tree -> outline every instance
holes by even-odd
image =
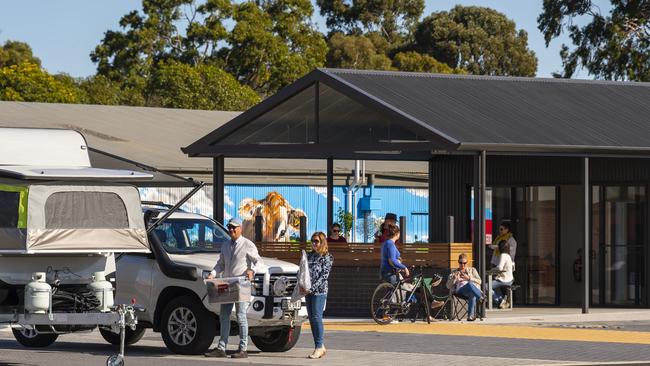
[[[192,3],[192,0],[142,0],[143,14],[133,11],[120,18],[119,24],[126,32],[108,30],[101,42],[90,55],[92,61],[97,63],[97,73],[115,81],[122,81],[139,77],[147,78],[157,63],[170,58],[180,58],[183,51],[183,37],[179,34],[176,24],[182,18],[183,14],[181,7]]]
[[[0,100],[34,102],[63,103],[77,103],[81,100],[78,90],[66,80],[60,80],[44,71],[38,64],[28,62],[24,62],[19,64],[6,67],[0,68]]]
[[[145,106],[145,97],[143,93],[144,86],[134,87],[130,86],[126,83],[115,82],[102,75],[95,75],[79,81],[78,85],[82,95],[82,102],[86,104],[113,105],[120,105],[141,106]]]
[[[441,73],[446,74],[465,74],[466,72],[461,69],[452,68],[446,64],[438,61],[429,55],[423,55],[413,51],[406,52],[401,52],[395,55],[393,59],[393,67],[400,71],[415,72]]]
[[[292,82],[313,69],[324,65],[327,48],[323,35],[318,32],[310,20],[314,10],[309,0],[268,0],[264,1],[249,1],[236,5],[232,15],[235,25],[227,38],[228,46],[219,51],[225,70],[230,72],[238,79],[262,95],[267,95]]]
[[[408,36],[424,10],[424,0],[392,0],[386,1],[378,0],[356,1],[349,2],[344,0],[317,0],[321,15],[325,17],[327,26],[334,32],[341,32],[358,35],[375,32],[381,35],[391,44],[399,44]]]
[[[40,66],[41,64],[40,60],[34,56],[31,47],[26,43],[15,41],[6,41],[4,45],[0,49],[0,68],[19,64],[26,62]]]
[[[571,49],[563,43],[560,53],[563,64],[563,70],[554,76],[570,78],[579,67],[586,69],[588,73],[597,78],[616,80],[650,81],[650,1],[644,0],[629,1],[619,0],[610,0],[612,7],[608,15],[601,14],[600,9],[590,0],[544,0],[542,13],[538,18],[538,27],[544,35],[547,46],[564,31],[568,32],[574,47]],[[575,25],[572,21],[578,17],[587,18],[591,20],[584,26]]]
[[[147,98],[151,103],[163,107],[213,110],[244,110],[259,102],[259,98],[253,90],[245,86],[240,85],[234,77],[216,66],[207,64],[201,64],[195,67],[175,61],[170,60],[161,64],[154,73],[148,91],[151,95]]]
[[[527,48],[527,33],[523,30],[517,31],[515,23],[502,14],[490,8],[456,6],[450,11],[436,12],[425,18],[418,26],[415,32],[412,49],[421,53],[426,54],[454,68],[463,69],[472,74],[496,75],[534,76],[537,68],[537,60],[534,52]]]
[[[391,61],[383,52],[379,51],[373,42],[367,37],[363,36],[345,35],[342,33],[334,33],[328,41],[329,49],[327,56],[327,67],[361,69],[386,70],[391,69]]]
[[[104,38],[91,54],[91,58],[97,65],[98,74],[106,77],[113,81],[127,82],[134,88],[147,82],[160,63],[172,60],[190,65],[213,64],[233,74],[238,81],[249,86],[262,95],[267,95],[288,84],[315,68],[324,65],[326,50],[326,42],[311,21],[313,8],[309,0],[250,0],[239,3],[232,3],[228,0],[143,0],[143,12],[134,11],[124,16],[119,22],[124,31],[107,31]],[[177,29],[181,23],[187,24],[184,34]],[[230,29],[224,25],[232,22]]]

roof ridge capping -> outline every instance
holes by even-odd
[[[597,80],[579,79],[550,78],[507,76],[473,75],[449,74],[418,72],[389,71],[379,70],[338,69],[336,68],[318,68],[319,71],[330,74],[345,75],[345,74],[358,75],[373,75],[426,78],[447,79],[474,80],[483,80],[488,81],[493,80],[500,81],[523,82],[554,83],[582,84],[593,85],[628,86],[643,87],[650,87],[650,82],[626,81]]]

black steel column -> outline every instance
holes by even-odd
[[[225,173],[225,164],[223,155],[213,158],[213,216],[214,220],[220,223],[224,223],[224,207],[225,185],[225,181],[224,177]]]
[[[322,231],[328,233],[333,223],[333,214],[334,216],[333,207],[333,189],[334,183],[333,174],[333,158],[328,158],[327,161],[327,227]]]
[[[473,247],[472,255],[474,260],[473,267],[480,268],[478,263],[481,251],[480,246],[480,226],[479,221],[480,211],[479,207],[480,183],[481,172],[480,169],[481,165],[480,160],[480,154],[474,155],[473,187],[473,227],[472,229],[473,235],[472,239]]]
[[[589,157],[584,157],[582,163],[582,179],[584,198],[583,226],[584,230],[583,266],[582,278],[584,279],[584,283],[582,309],[582,313],[589,313],[589,303],[590,285],[589,268],[591,256],[590,245],[590,224],[589,226],[590,211],[589,202],[590,204],[589,193],[590,189],[589,174]]]
[[[434,212],[435,208],[434,203],[434,168],[433,159],[430,159],[428,163],[428,238],[427,242],[431,243],[435,235],[435,223],[434,219],[435,217]]]
[[[479,243],[480,269],[480,274],[482,281],[486,281],[486,244],[485,219],[486,175],[486,152],[482,150],[480,157],[480,186],[479,190],[480,194],[479,205],[479,223],[480,227],[479,234]],[[485,304],[484,302],[482,311],[485,315]]]

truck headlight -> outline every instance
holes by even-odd
[[[287,277],[283,276],[281,276],[274,282],[273,287],[273,291],[276,296],[282,296],[286,290],[289,284],[289,281]]]

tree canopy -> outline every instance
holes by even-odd
[[[231,110],[244,110],[316,68],[323,66],[343,68],[499,75],[535,75],[536,61],[534,53],[527,48],[527,35],[504,15],[487,8],[458,6],[447,12],[435,12],[423,19],[424,0],[355,1],[343,0],[317,0],[320,12],[326,18],[328,29],[322,33],[312,21],[314,10],[311,0],[142,0],[141,8],[127,13],[119,21],[117,30],[108,30],[89,56],[98,68],[95,75],[77,79],[65,74],[48,74],[27,44],[10,40],[0,47],[1,95],[2,99],[75,103]]]
[[[247,1],[236,3],[225,0],[209,0],[202,2],[191,0],[143,0],[143,12],[133,11],[123,17],[119,22],[124,31],[107,31],[104,38],[91,54],[91,58],[97,65],[97,73],[115,81],[127,81],[139,78],[149,78],[161,63],[172,60],[195,66],[205,63],[218,66],[235,76],[237,80],[250,87],[261,95],[267,95],[292,82],[312,69],[324,65],[327,49],[324,37],[311,22],[313,8],[309,0],[281,0]],[[178,30],[181,19],[187,24],[183,33]],[[227,22],[234,25],[230,28],[226,27]]]
[[[148,89],[149,99],[154,104],[164,107],[174,108],[201,109],[211,110],[215,109],[224,110],[244,110],[260,101],[258,95],[248,87],[240,85],[232,75],[214,65],[200,64],[197,67],[171,60],[160,65],[155,71]]]
[[[456,6],[449,12],[445,11],[433,13],[422,21],[415,30],[413,49],[446,64],[451,67],[466,70],[469,74],[492,75],[535,76],[537,67],[537,59],[533,51],[529,50],[527,46],[527,33],[523,30],[517,30],[514,22],[510,20],[503,14],[489,8]]]
[[[395,44],[401,43],[410,34],[412,29],[417,23],[424,9],[424,0],[392,0],[384,1],[380,0],[360,1],[330,0],[317,0],[321,15],[325,17],[328,28],[335,32],[340,32],[357,35],[365,33],[378,33],[390,43]]]
[[[634,1],[610,0],[611,8],[609,14],[602,14],[600,9],[590,0],[544,0],[543,11],[538,18],[538,27],[543,34],[547,45],[564,32],[568,33],[572,43],[572,48],[563,43],[560,53],[563,64],[563,70],[555,76],[570,78],[579,68],[583,68],[590,74],[599,79],[618,80],[650,81],[650,1],[642,0]],[[573,22],[578,17],[590,19],[586,24],[581,26]]]
[[[15,41],[8,40],[4,45],[0,47],[0,68],[20,64],[24,62],[28,62],[40,66],[40,60],[34,56],[31,48],[27,43]]]
[[[29,62],[22,62],[22,63],[6,67],[0,68],[0,100],[11,101],[39,102],[60,103],[77,103],[81,100],[77,89],[65,81],[60,80],[41,69],[39,65]]]

